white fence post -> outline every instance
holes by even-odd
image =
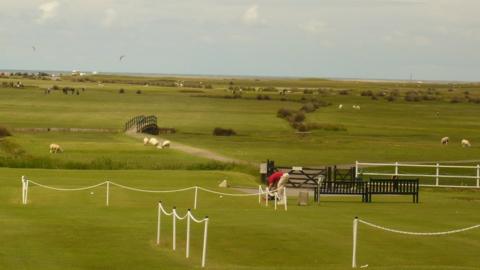
[[[274,194],[274,209],[276,212],[277,208],[277,201],[278,193],[277,190]]]
[[[157,225],[157,245],[161,244],[160,243],[160,232],[161,224],[160,226],[161,222],[161,200],[158,204],[158,208]]]
[[[436,184],[434,185],[439,186],[439,169],[440,171],[439,163],[437,163],[436,166]]]
[[[190,209],[188,209],[187,216],[187,224],[186,241],[186,258],[189,258],[190,242],[190,213]]]
[[[262,191],[261,185],[259,185],[258,194],[258,199],[259,205],[261,203],[261,199]]]
[[[284,208],[286,212],[287,210],[287,190],[285,186],[284,188],[283,196],[284,204]]]
[[[205,267],[206,260],[207,244],[208,226],[208,217],[207,215],[205,219],[204,234],[203,248],[202,255],[202,268]]]
[[[199,187],[195,186],[195,190],[194,201],[194,209],[197,209],[197,204],[198,188]]]
[[[172,236],[172,248],[175,252],[176,248],[176,207],[173,207],[172,213],[173,211],[172,218],[173,223]]]
[[[268,201],[269,197],[268,199],[269,195],[269,191],[268,187],[266,187],[265,198],[265,205],[268,206]]]
[[[25,201],[24,203],[25,205],[28,204],[28,195],[29,183],[28,179],[25,179]]]
[[[398,162],[395,162],[395,176],[398,176]]]
[[[109,200],[110,186],[110,181],[107,181],[106,194],[106,205],[108,208],[109,204]]]
[[[22,204],[25,204],[25,176],[23,176],[21,177],[22,185]]]
[[[352,263],[352,268],[356,268],[357,267],[356,260],[356,254],[357,236],[358,218],[359,217],[355,217],[355,218],[353,222],[353,246]]]
[[[479,187],[480,189],[480,164],[477,164],[477,180],[476,178],[477,182],[476,184],[478,189]]]
[[[358,161],[355,161],[355,178],[358,178],[359,168],[359,166]]]

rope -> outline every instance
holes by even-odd
[[[30,183],[32,183],[40,187],[60,191],[78,191],[91,189],[105,184],[108,182],[104,182],[91,186],[84,187],[78,188],[58,188],[45,185],[35,182],[31,180],[26,180]]]
[[[170,213],[165,210],[162,205],[163,204],[159,204],[160,209],[165,215],[170,216],[174,214],[174,213],[173,209],[171,213],[170,211]]]
[[[358,219],[358,222],[362,223],[369,226],[379,229],[395,233],[402,234],[410,235],[425,236],[434,236],[452,234],[466,231],[478,228],[480,228],[480,224],[475,225],[470,227],[454,230],[442,232],[414,232],[402,231],[394,229],[384,227],[374,224],[368,222],[363,220]]]
[[[201,187],[196,187],[200,190],[201,190],[212,193],[220,195],[231,196],[239,196],[237,197],[246,196],[257,196],[265,193],[262,190],[261,194],[260,192],[254,193],[227,193],[219,192],[208,189]]]
[[[206,218],[199,220],[194,217],[191,213],[192,212],[188,212],[187,215],[189,215],[192,220],[197,223],[201,223],[206,221],[208,218]]]
[[[177,214],[176,210],[174,210],[173,213],[177,219],[182,220],[188,217],[188,215],[189,217],[188,212],[182,217]]]
[[[182,189],[170,190],[148,190],[135,188],[119,184],[118,184],[114,182],[110,182],[110,184],[126,189],[134,191],[142,192],[155,193],[168,193],[185,191],[190,190],[196,188],[194,187],[190,187]]]

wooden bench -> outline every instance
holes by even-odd
[[[362,196],[362,202],[367,202],[368,198],[367,193],[367,182],[361,181],[322,181],[316,189],[317,198],[319,203],[321,194],[350,195],[358,195]]]
[[[412,195],[414,204],[419,202],[419,179],[371,179],[368,183],[368,191],[367,189],[368,196],[367,201],[370,202],[372,201],[372,195]]]

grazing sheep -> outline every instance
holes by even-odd
[[[343,104],[339,104],[338,107],[338,109],[342,109],[343,108]]]
[[[443,137],[441,140],[441,144],[446,145],[449,143],[449,137]]]
[[[165,140],[162,144],[161,148],[169,148],[171,143],[169,140]]]
[[[465,139],[462,139],[461,143],[462,147],[471,147],[471,145],[469,141]]]
[[[353,105],[353,107],[352,105],[353,109],[360,110],[360,106],[358,105]]]
[[[54,153],[63,152],[63,150],[60,146],[60,145],[52,143],[52,145],[51,143],[49,147],[50,149],[50,153]]]
[[[144,140],[143,138],[144,145],[147,145],[149,141],[149,138],[148,137],[144,137]]]
[[[150,138],[148,142],[152,145],[157,146],[159,143],[159,141],[155,138]]]

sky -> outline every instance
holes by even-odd
[[[82,70],[87,71],[179,74],[279,76],[338,78],[395,79],[440,80],[480,81],[480,0],[259,0],[255,1],[231,0],[0,0],[0,69],[53,70]],[[126,56],[120,61],[121,54]]]

